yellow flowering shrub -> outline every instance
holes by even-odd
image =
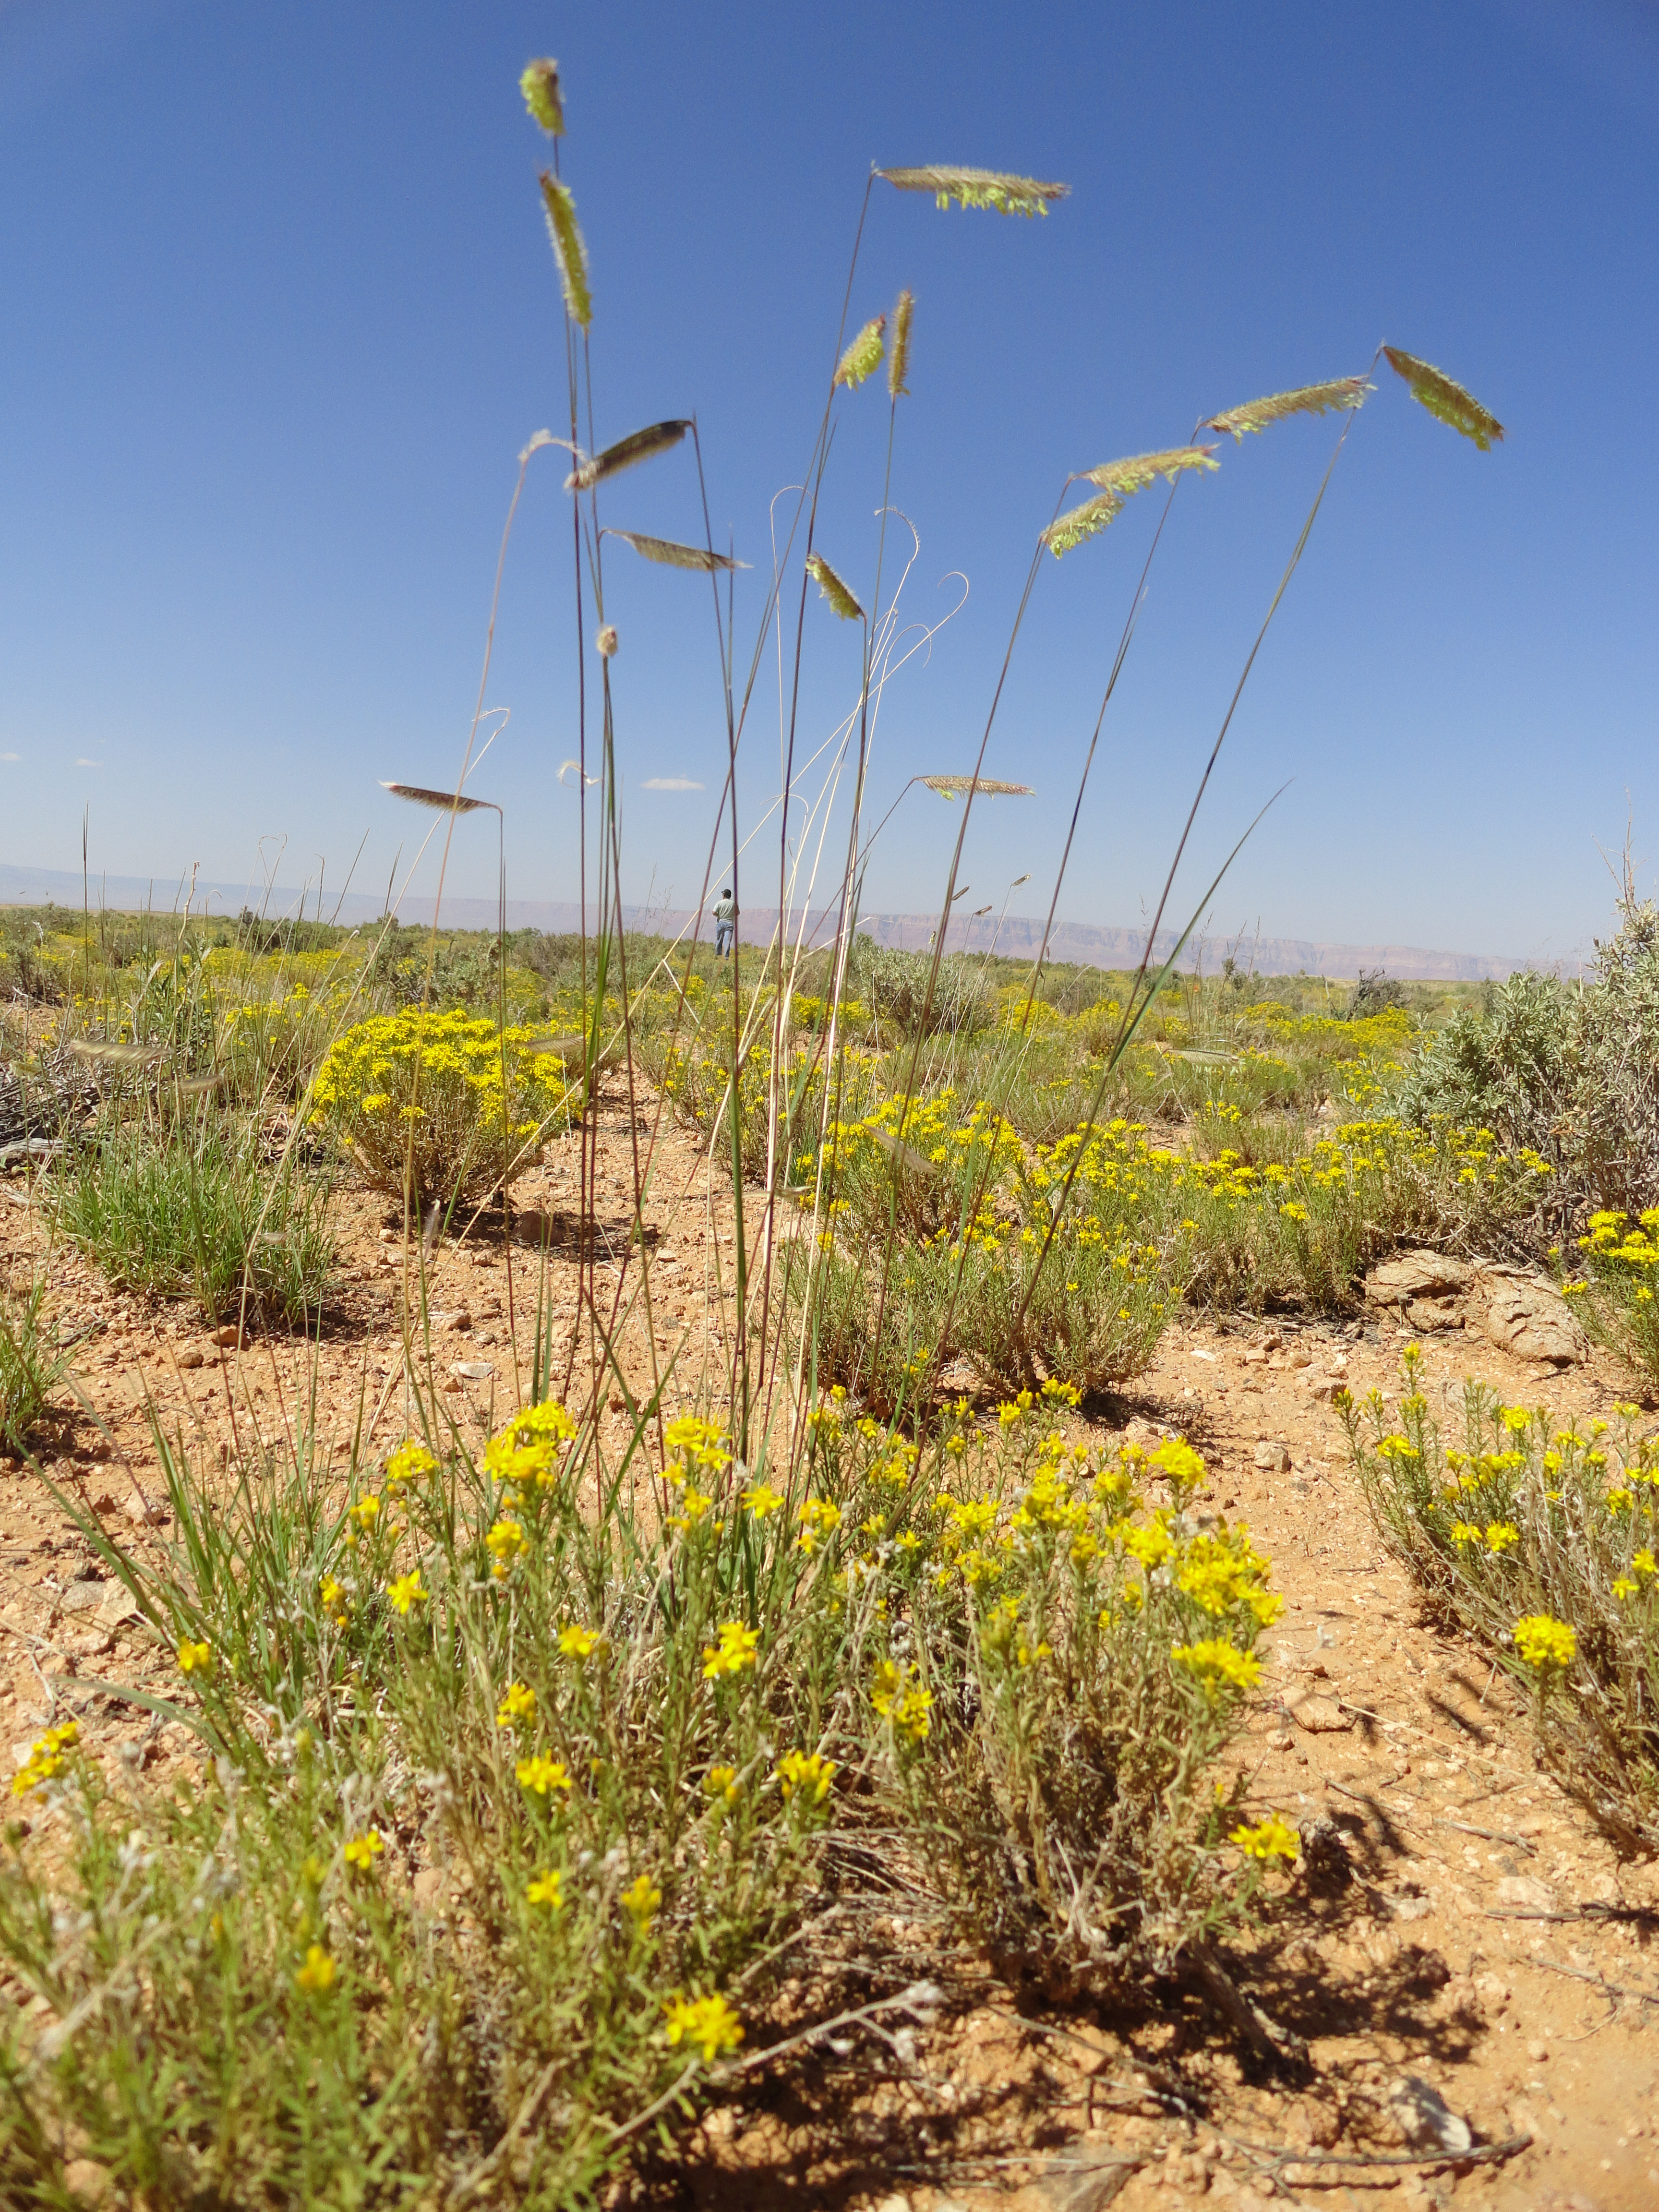
[[[1295,1850],[1279,1816],[1212,1773],[1258,1682],[1257,1644],[1278,1603],[1249,1530],[1210,1516],[1205,1461],[1181,1437],[1112,1449],[1066,1437],[1079,1391],[1051,1379],[978,1419],[963,1401],[902,1430],[829,1391],[777,1455],[698,1411],[665,1423],[655,1480],[620,1484],[597,1457],[593,1428],[551,1402],[516,1412],[477,1449],[439,1430],[385,1438],[327,1511],[307,1458],[262,1460],[257,1507],[228,1509],[217,1463],[199,1480],[179,1453],[170,1496],[183,1540],[126,1563],[154,1619],[178,1623],[175,1691],[222,1748],[184,1792],[134,1774],[115,1784],[65,1725],[33,1743],[13,1784],[43,1844],[22,1832],[0,1860],[0,1970],[52,2008],[18,2011],[22,2045],[118,1974],[132,1997],[80,2013],[76,2081],[109,2085],[167,2068],[167,2095],[110,2101],[111,2128],[137,2129],[157,2164],[205,2142],[253,2143],[293,2200],[322,2199],[374,2136],[427,2191],[453,2195],[500,2142],[532,2082],[549,2085],[537,2141],[550,2203],[598,2196],[636,2116],[678,2106],[764,2022],[789,2016],[794,1937],[821,1905],[826,1850],[875,1820],[935,1869],[964,1930],[1102,1989],[1166,1963],[1188,1936],[1226,1924]],[[55,1912],[99,1929],[98,1948],[40,1954],[31,1934]],[[256,2082],[222,2064],[226,2040],[271,2023]],[[57,2070],[21,2065],[14,2079],[39,2119],[58,2110]],[[402,2062],[452,2035],[490,2055],[460,2069]],[[77,2104],[88,2154],[124,2155],[93,2097]],[[272,2094],[306,2103],[305,2138],[262,2132]],[[73,1812],[77,1849],[52,1841],[60,1805]]]
[[[1553,1427],[1546,1408],[1503,1405],[1485,1385],[1465,1383],[1462,1443],[1450,1443],[1431,1417],[1419,1383],[1421,1355],[1407,1351],[1400,1402],[1339,1401],[1358,1473],[1383,1535],[1433,1597],[1476,1633],[1528,1690],[1547,1754],[1628,1832],[1633,1825],[1659,1849],[1659,1759],[1650,1723],[1659,1676],[1659,1442],[1633,1403],[1620,1407],[1616,1422]]]
[[[1589,1336],[1615,1352],[1650,1389],[1659,1389],[1659,1208],[1649,1208],[1635,1221],[1624,1211],[1609,1209],[1591,1212],[1578,1246],[1583,1255],[1582,1275],[1564,1280],[1563,1291]]]
[[[534,1051],[535,1033],[522,1025],[501,1030],[489,1019],[453,1007],[444,1011],[413,1009],[361,1022],[338,1037],[322,1062],[310,1093],[310,1121],[337,1141],[383,1189],[402,1193],[408,1170],[417,1203],[476,1202],[536,1160],[543,1139],[572,1111],[577,1099],[559,1056]]]

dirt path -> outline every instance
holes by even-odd
[[[1332,1826],[1333,1887],[1275,1910],[1244,1956],[1239,1980],[1278,2028],[1306,2043],[1304,2071],[1253,2079],[1198,2006],[1108,2023],[1053,2012],[1022,2017],[1010,1992],[921,1921],[888,1925],[886,1975],[930,1975],[948,1990],[936,2019],[908,2026],[875,2071],[862,2050],[816,2056],[804,2076],[728,2100],[670,2165],[641,2172],[624,2192],[637,2203],[871,2206],[927,2212],[994,2202],[1060,2212],[1139,2208],[1201,2193],[1246,2212],[1271,2201],[1347,2208],[1471,2203],[1504,2212],[1650,2212],[1659,2201],[1659,1985],[1650,1947],[1659,1923],[1659,1882],[1650,1868],[1622,1868],[1582,1813],[1538,1771],[1517,1698],[1468,1644],[1425,1626],[1410,1587],[1376,1540],[1328,1398],[1333,1380],[1398,1396],[1400,1334],[1387,1322],[1364,1330],[1174,1328],[1122,1415],[1133,1433],[1183,1429],[1211,1459],[1213,1509],[1249,1522],[1288,1603],[1269,1638],[1264,1690],[1238,1747],[1257,1805]],[[404,1432],[398,1310],[404,1266],[391,1212],[367,1191],[343,1200],[345,1290],[319,1345],[217,1345],[181,1310],[124,1297],[61,1245],[49,1261],[55,1310],[82,1340],[74,1364],[89,1409],[57,1419],[44,1443],[48,1468],[129,1542],[155,1540],[137,1516],[159,1498],[148,1403],[210,1459],[290,1429],[312,1393],[337,1465],[359,1421],[376,1452]],[[92,1748],[150,1761],[184,1755],[167,1731],[92,1683],[161,1684],[168,1673],[50,1498],[16,1466],[0,1468],[0,1746],[21,1747],[52,1712],[77,1711]],[[710,1195],[707,1159],[678,1130],[664,1136],[647,1212],[657,1363],[677,1362],[665,1405],[690,1402],[720,1366],[733,1253],[729,1200]],[[432,1370],[462,1430],[482,1436],[512,1401],[507,1270],[499,1250],[475,1238],[435,1253],[428,1285]],[[1611,1370],[1536,1370],[1470,1335],[1426,1339],[1424,1389],[1452,1404],[1467,1374],[1558,1417],[1605,1414],[1621,1388]],[[1531,2146],[1498,2161],[1455,2167],[1285,2162],[1285,2153],[1407,2158],[1391,2101],[1403,2075],[1423,2081],[1488,2145],[1527,2134]],[[586,1367],[592,1347],[574,1340],[577,1151],[556,1146],[517,1203],[553,1246],[545,1282],[556,1358]],[[601,1144],[601,1244],[622,1255],[635,1130],[611,1101]],[[0,1256],[15,1274],[46,1260],[45,1222],[15,1203],[0,1206]],[[526,1246],[511,1258],[525,1388],[539,1261]],[[651,1366],[643,1310],[626,1330],[623,1369],[637,1393]],[[620,1393],[608,1389],[606,1444],[620,1445],[629,1425]]]

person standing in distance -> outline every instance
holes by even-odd
[[[730,887],[726,887],[714,910],[715,927],[715,948],[718,957],[729,956],[734,935],[737,908]]]

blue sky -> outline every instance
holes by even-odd
[[[912,775],[970,765],[1032,547],[1067,471],[1185,439],[1198,416],[1272,390],[1364,368],[1382,337],[1441,363],[1504,420],[1507,442],[1484,456],[1431,420],[1382,368],[1229,737],[1187,871],[1191,898],[1263,799],[1291,780],[1215,903],[1215,928],[1556,957],[1584,945],[1611,908],[1602,847],[1659,855],[1654,447],[1644,416],[1659,319],[1659,10],[1632,0],[1481,0],[1366,10],[1285,5],[774,6],[209,6],[202,0],[0,0],[0,860],[76,867],[85,806],[94,872],[251,878],[262,848],[287,884],[327,873],[375,891],[422,828],[376,781],[453,778],[477,689],[496,549],[520,446],[564,409],[562,323],[516,74],[532,53],[559,57],[571,126],[562,150],[592,258],[598,439],[696,410],[715,530],[755,565],[737,592],[740,660],[764,611],[770,503],[811,452],[867,166],[947,160],[1066,179],[1073,196],[1044,222],[1008,221],[875,189],[852,305],[855,322],[915,290],[913,397],[901,404],[891,496],[921,537],[902,616],[936,622],[969,579],[967,605],[887,690],[871,787],[878,813]],[[1198,772],[1334,441],[1328,420],[1222,447],[1220,475],[1182,489],[1106,727],[1060,911],[1078,921],[1133,924],[1152,901]],[[1152,494],[1039,580],[986,764],[1041,795],[975,810],[963,861],[974,896],[1044,912],[1090,727],[1158,506]],[[700,885],[726,742],[706,584],[609,555],[629,897],[687,902]],[[533,463],[503,593],[489,697],[513,714],[472,787],[506,802],[512,895],[574,895],[574,799],[556,771],[575,748],[568,515],[556,453]],[[888,419],[875,385],[842,399],[818,542],[855,589],[870,587]],[[866,904],[914,912],[939,902],[957,811],[913,791],[875,850]],[[605,521],[672,537],[701,534],[696,468],[687,448],[611,487]],[[809,605],[799,745],[811,752],[852,704],[858,640]],[[757,822],[779,781],[775,664],[766,663],[744,740],[741,820]],[[493,826],[459,832],[452,887],[493,889]],[[762,839],[743,888],[750,904],[775,896],[776,857]]]

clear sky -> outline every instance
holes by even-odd
[[[1503,418],[1507,441],[1483,455],[1431,420],[1382,367],[1232,729],[1188,870],[1191,896],[1264,798],[1292,779],[1216,902],[1215,929],[1553,956],[1583,946],[1610,911],[1603,847],[1659,856],[1655,439],[1646,417],[1659,330],[1659,13],[1648,0],[1401,0],[1387,9],[1274,4],[206,4],[206,0],[0,0],[0,860],[78,869],[84,806],[94,872],[250,878],[263,846],[286,884],[327,874],[375,892],[422,828],[376,781],[453,779],[477,689],[495,554],[520,447],[565,408],[559,296],[535,183],[545,152],[515,89],[526,58],[559,58],[570,125],[562,152],[592,257],[597,437],[696,410],[715,530],[755,566],[737,591],[740,661],[764,610],[773,495],[801,477],[816,428],[868,165],[947,161],[1065,179],[1073,196],[1040,223],[961,212],[877,185],[852,303],[855,322],[915,291],[913,396],[901,404],[891,495],[921,537],[901,618],[936,622],[969,580],[967,605],[886,691],[871,790],[878,813],[912,775],[970,766],[1031,550],[1067,471],[1186,439],[1200,416],[1273,390],[1364,368],[1382,338],[1439,362]],[[1328,418],[1221,447],[1222,473],[1182,489],[1104,734],[1060,911],[1075,921],[1133,925],[1152,901],[1205,754],[1334,440]],[[1043,566],[986,766],[1041,794],[975,809],[963,871],[975,896],[1044,912],[1090,727],[1160,501],[1146,493],[1095,543]],[[707,583],[608,555],[629,897],[689,902],[700,885],[726,745]],[[534,460],[504,588],[489,698],[513,714],[472,787],[507,803],[510,893],[574,896],[574,695],[562,457]],[[818,542],[856,591],[872,580],[888,406],[874,384],[842,399]],[[875,850],[866,905],[914,912],[939,899],[957,810],[914,791]],[[815,599],[808,610],[799,746],[811,753],[852,704],[858,640]],[[672,537],[702,534],[689,447],[608,487],[603,520]],[[777,673],[768,662],[744,744],[743,823],[757,821],[778,787]],[[453,887],[493,890],[494,824],[460,828]],[[775,896],[775,856],[744,880],[748,904]]]

